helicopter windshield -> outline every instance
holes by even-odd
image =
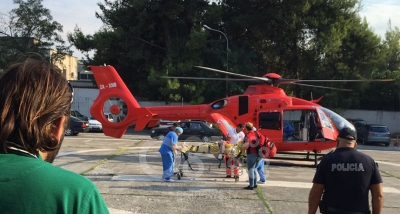
[[[328,109],[323,107],[318,107],[329,116],[338,130],[340,130],[345,127],[347,127],[355,131],[355,127],[348,121],[344,118],[331,110]]]

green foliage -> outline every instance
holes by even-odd
[[[63,60],[66,54],[71,54],[69,47],[65,45],[65,41],[61,38],[60,33],[62,33],[62,25],[56,21],[53,20],[49,10],[43,7],[42,0],[29,0],[25,1],[21,0],[14,0],[14,4],[18,4],[17,8],[11,10],[8,15],[1,14],[1,18],[3,21],[0,25],[0,68],[4,68],[9,63],[14,61],[20,57],[24,57],[32,53],[38,53],[53,63],[60,62]],[[50,54],[50,49],[55,49],[57,52]]]

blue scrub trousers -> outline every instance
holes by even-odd
[[[174,154],[171,152],[167,152],[169,153],[161,153],[162,160],[163,166],[163,174],[162,178],[165,179],[169,180],[174,173]]]
[[[260,177],[260,181],[263,182],[267,181],[266,180],[264,172],[264,166],[265,162],[263,158],[261,158],[261,160],[258,166],[257,167],[257,171]]]

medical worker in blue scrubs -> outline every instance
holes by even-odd
[[[163,166],[163,174],[162,178],[167,182],[171,182],[174,180],[170,177],[174,174],[174,155],[177,155],[177,146],[178,136],[182,134],[184,130],[180,127],[176,127],[174,131],[170,131],[165,137],[163,141],[159,150],[160,153],[162,158]]]

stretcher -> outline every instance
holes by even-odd
[[[218,168],[220,169],[225,157],[229,157],[228,163],[235,163],[230,165],[226,164],[226,167],[231,167],[232,172],[236,167],[240,169],[238,175],[234,176],[235,182],[239,181],[239,175],[243,174],[242,164],[245,156],[245,150],[241,150],[240,147],[243,144],[240,142],[236,145],[229,144],[229,142],[223,140],[211,143],[204,143],[200,145],[189,145],[183,144],[181,149],[177,150],[180,152],[180,161],[176,162],[175,169],[178,169],[175,173],[180,181],[183,176],[183,170],[185,163],[190,170],[195,171],[192,167],[189,157],[193,154],[212,154],[219,162]]]

